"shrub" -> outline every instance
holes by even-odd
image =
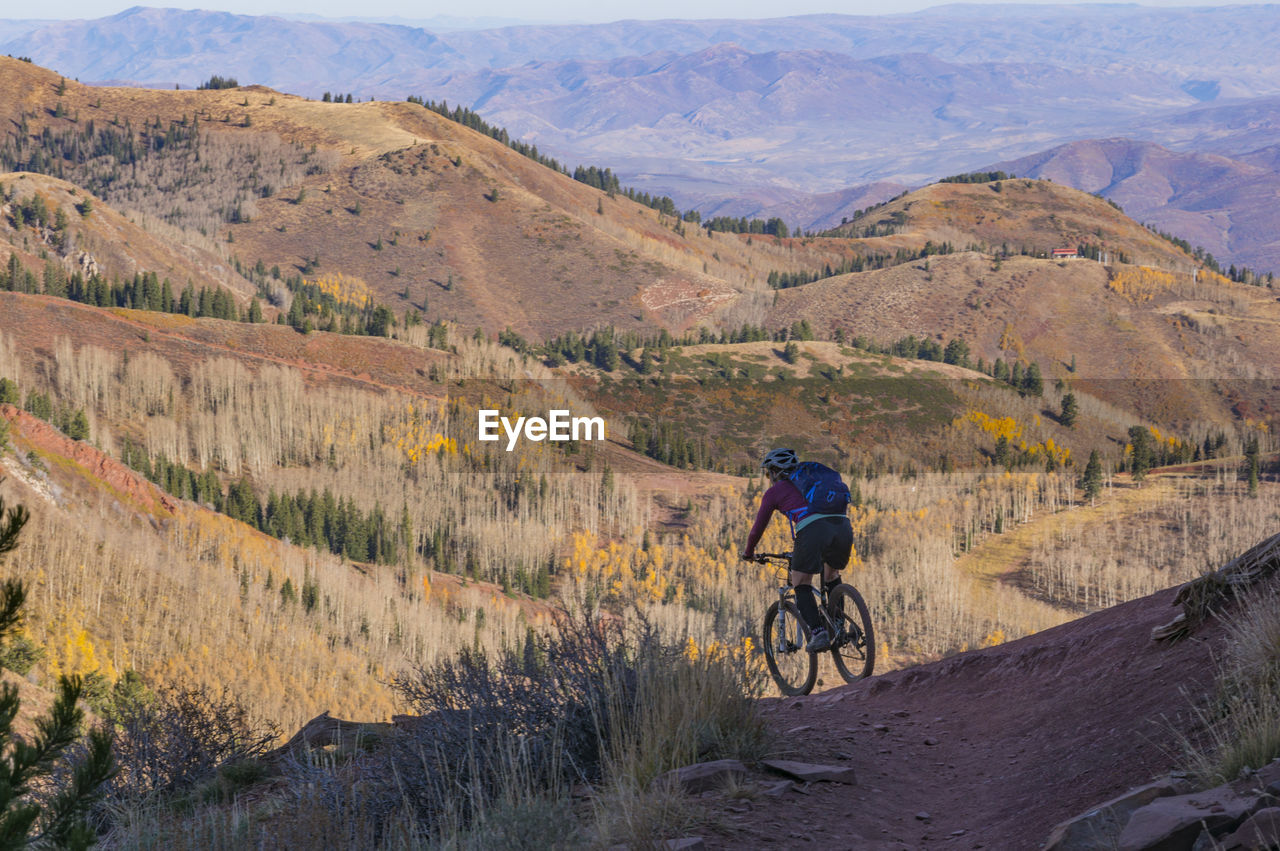
[[[109,790],[113,801],[124,802],[153,795],[181,792],[206,781],[216,781],[219,767],[252,760],[263,755],[278,738],[279,730],[275,725],[258,723],[251,719],[247,710],[225,687],[220,693],[212,693],[204,687],[170,686],[151,699],[135,690],[135,699],[119,701],[111,716],[118,726],[117,752],[121,770]]]
[[[434,823],[447,813],[468,825],[487,804],[504,794],[502,774],[518,772],[539,788],[599,780],[610,700],[607,689],[628,681],[629,658],[635,655],[618,625],[583,617],[564,618],[556,635],[530,638],[521,649],[490,659],[483,651],[463,650],[456,658],[443,660],[396,678],[392,685],[420,716],[405,734],[391,744],[396,773],[405,779],[406,794],[425,823]],[[472,800],[456,801],[454,788],[470,788]]]
[[[17,633],[7,637],[0,651],[0,666],[21,676],[26,676],[34,666],[44,658],[45,651],[24,634]]]
[[[746,654],[715,647],[706,652],[690,652],[692,645],[665,640],[645,622],[627,631],[618,620],[580,615],[562,617],[554,635],[527,637],[522,647],[492,660],[472,650],[395,680],[395,687],[421,715],[389,748],[394,770],[420,824],[467,832],[479,842],[482,835],[511,847],[536,847],[552,838],[560,847],[571,842],[564,818],[550,820],[545,836],[531,827],[546,820],[519,816],[538,809],[567,812],[567,789],[583,781],[600,785],[619,805],[597,814],[599,836],[614,834],[613,819],[619,819],[625,836],[642,820],[654,821],[654,811],[632,800],[660,773],[700,760],[733,757],[755,759],[764,753],[765,734],[754,700],[761,682]],[[684,810],[663,809],[654,823],[665,824]],[[460,801],[458,789],[469,790]]]
[[[757,684],[747,654],[664,640],[644,622],[625,630],[620,619],[563,615],[554,634],[539,636],[529,631],[520,646],[493,656],[471,650],[395,678],[394,686],[416,714],[380,736],[376,729],[356,746],[296,752],[275,762],[287,782],[273,786],[271,811],[247,809],[235,824],[225,810],[208,805],[264,777],[261,763],[234,759],[212,774],[208,758],[197,772],[177,763],[163,772],[136,767],[134,751],[124,758],[132,774],[150,789],[179,776],[193,790],[180,817],[160,799],[134,803],[112,837],[128,847],[239,847],[266,835],[280,846],[300,849],[359,848],[556,849],[595,846],[606,838],[657,839],[700,818],[696,806],[682,794],[649,781],[662,772],[699,759],[760,756],[766,739],[754,702]],[[574,805],[569,790],[582,781],[600,786],[598,812]],[[189,718],[207,698],[188,699],[175,714]],[[143,745],[176,735],[162,733],[141,738]],[[168,745],[154,750],[168,757]]]

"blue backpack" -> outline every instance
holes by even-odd
[[[800,463],[788,478],[799,490],[806,502],[806,507],[787,513],[793,524],[810,515],[832,514],[839,515],[845,514],[851,501],[851,492],[838,472],[820,463],[809,461]]]

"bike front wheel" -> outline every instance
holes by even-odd
[[[846,682],[853,682],[871,676],[875,662],[875,639],[869,609],[858,591],[850,585],[841,584],[830,595],[829,611],[838,628],[831,652],[837,669]]]
[[[815,684],[817,672],[817,656],[805,650],[809,637],[809,630],[794,603],[788,600],[784,602],[774,602],[767,611],[763,625],[763,643],[766,662],[772,676],[783,694],[792,696],[808,694]]]

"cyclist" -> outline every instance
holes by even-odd
[[[789,478],[801,463],[794,450],[779,447],[767,453],[762,461],[762,470],[773,483],[763,494],[758,512],[741,555],[744,560],[754,560],[755,549],[775,510],[784,515],[791,525],[794,542],[789,582],[794,586],[797,607],[810,629],[810,640],[806,648],[810,652],[819,652],[830,648],[831,637],[823,626],[813,585],[814,576],[821,571],[825,590],[829,593],[841,582],[839,572],[849,563],[853,541],[852,527],[846,513],[818,513],[813,511],[798,487]]]

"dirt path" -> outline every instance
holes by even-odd
[[[1038,544],[1058,537],[1066,527],[1086,525],[1108,516],[1128,517],[1169,499],[1169,494],[1178,480],[1198,471],[1170,467],[1150,475],[1143,487],[1136,487],[1125,477],[1117,481],[1096,504],[1078,506],[1054,513],[1039,512],[1030,521],[1013,527],[1001,534],[991,536],[956,560],[955,565],[970,582],[971,607],[977,611],[993,611],[999,604],[996,588],[1008,588],[1022,596],[1024,605],[1038,614],[1040,623],[1062,623],[1077,616],[1079,612],[1026,594],[1020,578],[1025,570],[1032,566],[1032,558]]]
[[[1039,512],[1029,522],[1018,525],[1003,533],[989,537],[972,550],[957,559],[957,566],[984,586],[1006,583],[1028,565],[1035,543],[1055,537],[1066,525],[1087,525],[1091,520],[1107,515],[1129,516],[1166,498],[1173,485],[1172,467],[1167,474],[1151,474],[1143,487],[1135,487],[1126,479],[1115,484],[1102,499],[1092,506],[1082,505],[1055,513]]]
[[[1184,728],[1189,702],[1182,692],[1204,693],[1211,687],[1214,669],[1209,651],[1221,639],[1221,625],[1213,621],[1189,639],[1177,644],[1153,643],[1149,631],[1174,615],[1172,588],[1011,643],[896,672],[819,695],[771,700],[765,711],[780,748],[800,748],[797,759],[856,767],[857,785],[819,783],[776,799],[764,796],[717,805],[720,832],[708,837],[708,848],[735,849],[785,846],[874,849],[1036,849],[1057,823],[1173,767],[1163,749],[1171,739],[1168,724]]]

